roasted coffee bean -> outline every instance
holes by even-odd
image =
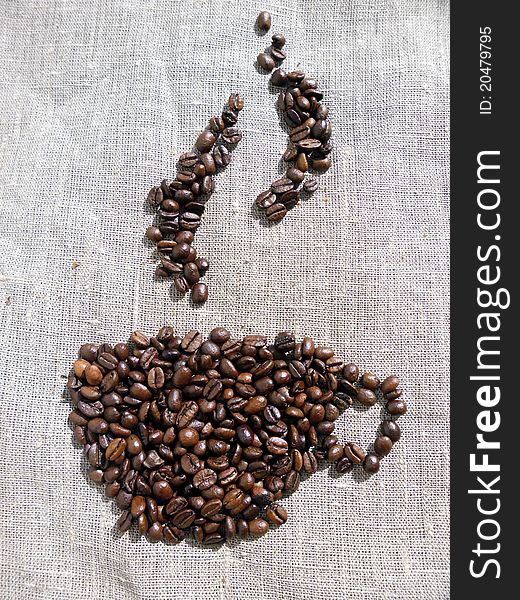
[[[273,525],[277,525],[278,526],[283,524],[287,521],[288,517],[287,510],[283,506],[273,503],[267,508],[266,513],[266,517],[269,522]]]
[[[304,78],[305,77],[305,73],[304,72],[299,70],[295,70],[288,73],[288,78],[291,83],[296,85],[300,83]]]
[[[280,62],[284,61],[286,57],[286,54],[281,48],[273,47],[271,49],[271,55],[274,60],[278,62]]]
[[[235,125],[238,121],[238,114],[232,110],[224,110],[222,113],[222,118],[227,127]]]
[[[277,180],[271,184],[271,191],[276,194],[282,194],[288,191],[293,189],[294,183],[290,179],[286,178],[281,179]]]
[[[311,165],[313,169],[320,171],[325,171],[329,169],[331,165],[331,161],[330,157],[326,156],[327,157],[316,159],[312,159],[311,161]]]
[[[275,203],[267,208],[266,214],[269,221],[273,222],[277,222],[283,219],[287,213],[287,209],[284,204],[279,203]]]
[[[208,288],[206,284],[202,283],[198,283],[193,286],[192,291],[192,301],[196,304],[202,304],[206,302],[208,298]]]
[[[300,170],[293,167],[292,167],[287,170],[286,174],[286,178],[290,179],[293,183],[299,184],[303,181],[305,177],[304,173],[300,171]]]
[[[285,151],[282,157],[285,162],[289,162],[295,160],[297,156],[298,152],[295,146],[294,145],[290,145]]]
[[[297,157],[296,162],[296,167],[303,172],[307,172],[309,168],[309,165],[306,154],[304,152],[300,152]]]
[[[363,468],[367,474],[373,474],[378,472],[380,467],[380,463],[379,459],[376,454],[372,453],[368,453],[363,462]]]
[[[284,35],[279,33],[277,33],[272,36],[272,46],[279,49],[283,48],[286,42],[286,39]]]
[[[268,31],[271,27],[272,20],[271,15],[268,11],[261,11],[258,16],[256,20],[256,26],[259,31],[264,33]]]
[[[294,493],[298,489],[300,481],[300,476],[298,472],[293,470],[286,475],[285,479],[285,483],[284,487],[286,492],[290,494]]]
[[[257,196],[256,201],[257,206],[261,208],[266,209],[273,205],[276,201],[276,195],[270,190],[263,192]]]
[[[275,62],[272,56],[268,54],[264,53],[260,53],[257,57],[257,62],[260,67],[267,72],[271,72],[275,67]]]
[[[231,126],[224,129],[222,133],[222,139],[230,144],[237,144],[242,138],[242,133],[238,127]]]
[[[392,415],[402,415],[406,413],[407,409],[406,403],[404,401],[395,399],[397,400],[392,400],[386,403],[386,410]]]
[[[348,457],[343,457],[337,461],[335,466],[336,470],[339,474],[344,474],[348,473],[352,470],[353,466],[353,464]]]
[[[227,166],[231,160],[231,156],[229,150],[223,145],[219,144],[214,146],[212,151],[212,155],[215,166],[221,168]]]
[[[304,191],[308,193],[312,193],[316,191],[319,185],[317,180],[315,179],[309,178],[311,179],[308,179],[304,182],[303,187]]]
[[[373,391],[377,389],[380,385],[380,381],[378,377],[374,374],[369,372],[367,372],[362,375],[361,383],[364,387]]]
[[[223,119],[219,116],[215,116],[210,118],[209,125],[210,129],[213,133],[218,134],[222,132],[225,127],[225,125]]]
[[[358,445],[349,441],[344,447],[345,456],[354,464],[361,464],[363,461],[366,455],[365,451]]]
[[[400,380],[396,376],[392,375],[384,380],[381,384],[381,390],[384,395],[388,394],[396,390],[400,384]]]
[[[196,146],[198,150],[202,153],[207,152],[212,148],[216,140],[214,133],[209,130],[204,130],[198,137],[196,142]]]
[[[357,398],[360,403],[366,406],[372,406],[376,403],[377,399],[373,391],[367,388],[360,388],[357,392]]]
[[[275,70],[274,70],[271,76],[271,83],[275,86],[280,87],[284,87],[287,83],[287,75],[286,73],[283,69],[279,68]]]
[[[374,446],[374,450],[377,455],[381,456],[385,456],[389,454],[393,446],[392,440],[387,436],[379,436],[375,439]]]
[[[387,420],[383,420],[381,424],[381,431],[383,436],[387,436],[394,443],[400,440],[401,435],[401,431],[399,425],[395,421]]]

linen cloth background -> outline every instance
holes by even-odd
[[[234,0],[2,1],[0,24],[0,315],[0,409],[0,597],[10,599],[373,600],[444,599],[449,597],[448,208],[448,3],[442,0],[286,0],[259,3]],[[290,514],[289,523],[261,539],[207,550],[186,542],[173,548],[113,534],[118,511],[85,477],[85,465],[67,423],[69,404],[63,397],[65,377],[81,343],[124,340],[135,327],[152,334],[165,323],[182,333],[194,327],[206,333],[217,324],[226,324],[234,335],[292,329],[331,344],[340,356],[383,375],[395,372],[402,377],[411,412],[401,419],[403,436],[377,475],[367,480],[357,476],[332,477],[328,469],[321,470],[284,503]],[[233,162],[220,176],[195,243],[199,253],[211,260],[209,302],[198,309],[152,277],[156,261],[142,234],[153,217],[143,206],[149,187],[174,173],[177,155],[191,148],[196,135],[234,90],[247,99],[239,121],[245,137],[233,153]],[[276,176],[288,135],[280,128],[267,76],[255,71],[254,60],[271,38],[257,36],[252,28],[258,11],[265,8],[273,14],[273,30],[287,35],[287,68],[300,66],[318,78],[331,111],[335,149],[333,169],[320,178],[320,189],[277,226],[270,227],[251,210],[254,199]],[[371,443],[380,419],[380,408],[349,410],[338,423],[340,439]]]

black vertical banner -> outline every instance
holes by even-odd
[[[518,593],[515,584],[519,571],[517,537],[520,501],[513,491],[518,475],[518,427],[514,426],[520,398],[512,383],[519,378],[517,337],[520,330],[516,316],[517,299],[513,287],[520,271],[520,230],[517,219],[520,205],[519,192],[512,187],[520,170],[520,155],[517,88],[518,90],[517,42],[520,36],[511,3],[474,0],[474,2],[452,2],[451,162],[452,345],[451,411],[452,491],[451,598],[490,599],[514,598]]]

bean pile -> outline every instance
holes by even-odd
[[[199,304],[204,303],[208,297],[207,285],[199,281],[209,267],[209,263],[205,258],[197,257],[196,249],[192,245],[195,233],[199,228],[206,203],[215,189],[214,176],[218,169],[230,164],[231,156],[228,146],[234,146],[241,140],[242,134],[237,126],[238,116],[244,105],[244,99],[238,94],[232,94],[229,98],[227,107],[220,116],[215,116],[210,119],[208,128],[198,135],[194,151],[186,152],[179,157],[179,168],[174,180],[164,180],[160,185],[151,189],[148,196],[150,204],[157,208],[159,224],[149,227],[146,232],[147,237],[156,244],[161,263],[156,270],[156,276],[161,277],[175,276],[174,285],[180,293],[185,294],[191,289],[193,302]]]
[[[176,544],[189,533],[200,543],[215,544],[236,537],[260,536],[287,520],[287,511],[277,502],[285,495],[297,491],[302,474],[314,474],[321,458],[333,461],[338,473],[346,473],[359,464],[369,474],[379,470],[379,462],[401,435],[396,421],[385,419],[371,453],[352,442],[341,444],[333,433],[338,416],[356,400],[371,406],[376,400],[376,389],[382,389],[391,416],[405,413],[398,377],[390,376],[381,383],[373,373],[360,374],[357,365],[343,363],[330,348],[318,345],[308,336],[298,343],[291,332],[281,332],[271,345],[263,335],[248,335],[237,341],[222,326],[212,330],[207,340],[195,329],[179,338],[171,327],[163,327],[154,338],[134,331],[128,344],[83,344],[69,377],[68,386],[74,408],[70,415],[76,441],[83,445],[92,481],[105,485],[105,492],[123,512],[117,524],[124,533],[135,523],[139,532],[153,542],[162,540]]]
[[[284,162],[293,163],[288,167],[284,176],[271,184],[270,189],[259,194],[256,200],[257,207],[265,210],[268,221],[277,222],[283,219],[288,211],[300,203],[300,190],[310,194],[318,189],[318,183],[315,178],[305,178],[307,171],[311,170],[323,172],[330,168],[332,146],[329,142],[332,132],[332,127],[328,118],[329,108],[321,102],[324,94],[318,87],[317,81],[300,70],[287,72],[280,67],[274,68],[285,60],[286,54],[283,49],[286,39],[282,34],[274,34],[269,52],[262,52],[257,57],[257,63],[265,72],[272,72],[271,79],[272,86],[284,88],[278,96],[278,108],[290,129],[290,143],[283,155]],[[258,16],[257,26],[260,31],[268,31],[271,25],[271,16],[264,11]]]

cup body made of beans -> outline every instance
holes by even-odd
[[[288,513],[279,501],[298,490],[302,474],[315,474],[321,460],[331,461],[339,474],[361,467],[369,475],[379,470],[380,461],[400,438],[400,429],[393,417],[405,413],[398,377],[392,375],[381,381],[372,373],[361,373],[356,365],[339,360],[330,347],[317,344],[309,336],[297,341],[291,332],[280,332],[271,344],[265,335],[249,335],[237,340],[223,327],[215,327],[206,338],[195,329],[181,336],[166,325],[153,338],[135,330],[127,343],[83,344],[69,376],[68,385],[73,408],[69,418],[77,442],[83,447],[92,481],[103,486],[106,497],[113,498],[122,513],[117,525],[122,532],[134,527],[151,542],[178,543],[188,535],[202,544],[217,544],[235,537],[261,536],[287,521]],[[379,397],[385,400],[389,415],[383,422],[371,453],[353,441],[341,442],[334,433],[336,419],[356,401],[372,406]]]

